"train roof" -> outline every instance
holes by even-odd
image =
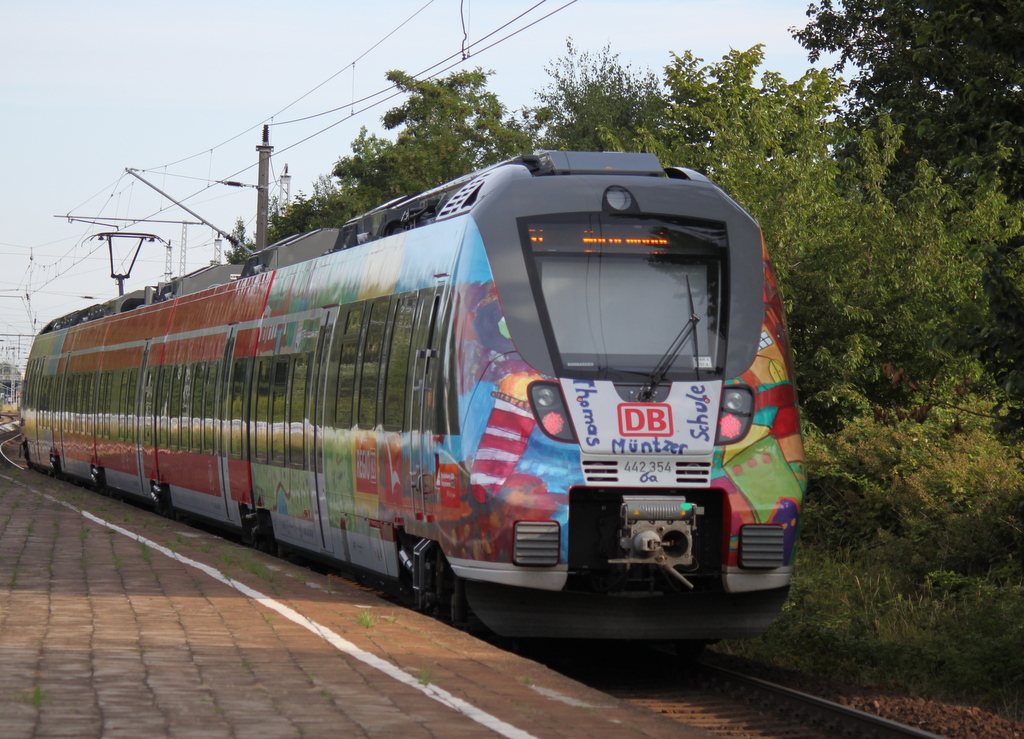
[[[669,178],[709,182],[707,178],[696,171],[680,167],[664,168],[653,153],[587,152],[542,150],[530,155],[523,155],[468,174],[422,193],[394,199],[348,221],[343,228],[323,229],[286,238],[251,256],[244,265],[211,265],[184,276],[61,316],[47,324],[40,333],[44,334],[178,297],[221,284],[311,259],[469,212],[476,203],[489,182],[501,171],[513,167],[524,176],[541,177],[582,175],[609,175]]]
[[[619,152],[586,152],[542,150],[534,154],[520,156],[463,176],[436,188],[412,196],[397,198],[350,220],[344,226],[341,241],[335,249],[347,248],[468,212],[472,207],[489,179],[502,169],[517,167],[535,177],[578,175],[603,175],[663,177],[709,182],[707,178],[693,170],[678,167],[664,168],[654,154]]]

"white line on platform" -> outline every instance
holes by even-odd
[[[532,735],[481,710],[433,684],[424,684],[391,663],[359,648],[327,628],[307,618],[291,608],[253,589],[226,576],[217,569],[190,559],[135,533],[104,520],[90,513],[44,493],[44,497],[79,513],[88,519],[121,534],[186,565],[192,567],[229,586],[319,636],[340,651],[384,673],[395,680],[415,689],[508,739],[538,739]],[[0,475],[4,479],[17,484],[22,484],[4,475]]]

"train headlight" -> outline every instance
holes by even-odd
[[[575,433],[558,384],[549,382],[533,382],[528,389],[528,394],[532,411],[542,431],[550,438],[563,442],[575,442]]]
[[[747,433],[752,423],[754,406],[753,394],[750,388],[742,385],[734,385],[723,388],[721,403],[718,422],[717,445],[724,445],[739,442]]]
[[[540,385],[535,388],[533,395],[533,399],[538,408],[546,410],[555,407],[560,401],[558,390],[556,388],[546,385]]]

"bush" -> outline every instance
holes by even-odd
[[[808,436],[808,492],[805,502],[801,548],[797,556],[791,596],[782,614],[763,637],[745,642],[723,642],[719,650],[854,683],[893,689],[942,700],[972,702],[1020,719],[1024,714],[1024,586],[1020,562],[1024,508],[1024,475],[1021,452],[997,438],[988,423],[978,422],[956,433],[949,419],[933,414],[932,420],[884,425],[865,418],[852,422],[832,437]]]
[[[981,705],[1020,721],[1024,713],[1024,620],[1024,588],[1019,584],[996,583],[986,578],[937,573],[918,586],[907,586],[897,569],[867,566],[853,558],[850,552],[829,552],[806,546],[799,559],[790,598],[780,618],[757,640],[721,642],[718,650],[843,681],[904,692],[933,699]]]
[[[946,571],[960,575],[981,577],[1011,571],[1019,573],[1024,503],[1024,472],[1021,451],[1002,442],[986,424],[977,424],[954,434],[949,422],[937,414],[922,423],[906,421],[885,425],[863,418],[850,423],[838,435],[808,439],[808,485],[803,534],[806,541],[824,549],[848,549],[866,564],[889,567],[909,582],[922,585],[932,573]]]

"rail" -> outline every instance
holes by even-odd
[[[942,739],[937,735],[814,696],[748,676],[723,668],[701,665],[700,672],[710,680],[735,686],[748,693],[771,698],[776,705],[783,703],[789,706],[795,715],[805,722],[822,726],[830,730],[855,736],[877,739]]]

